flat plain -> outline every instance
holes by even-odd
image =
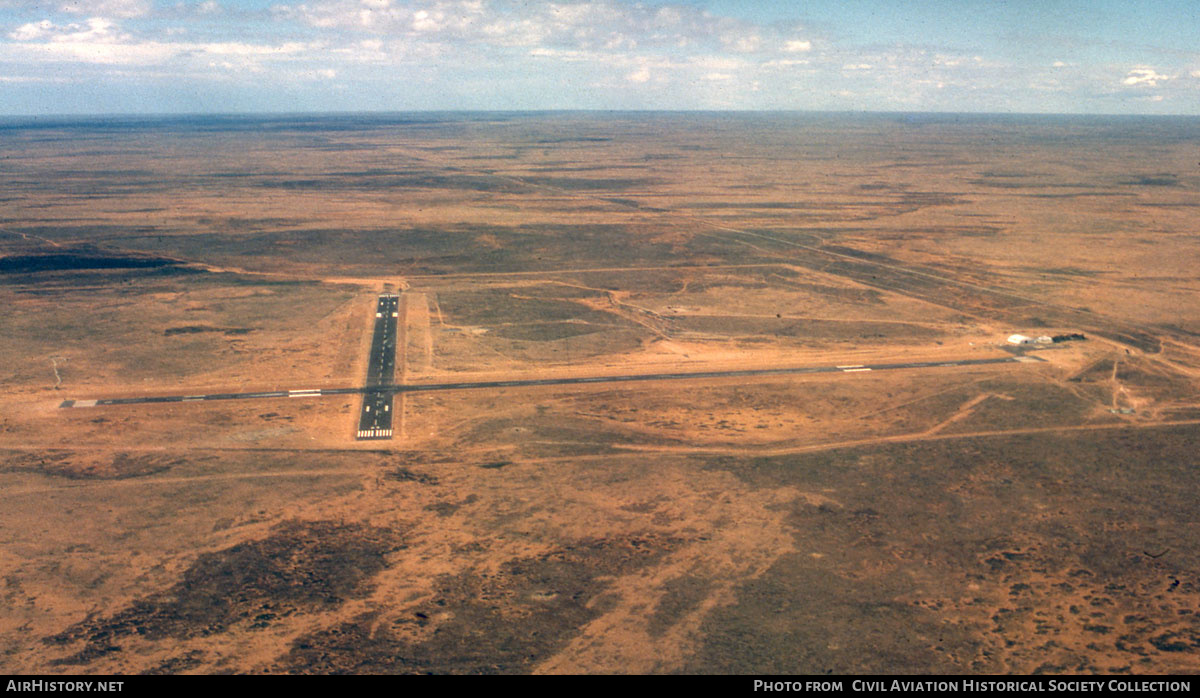
[[[41,119],[0,121],[0,672],[49,673],[1159,673],[1200,671],[1200,229],[1200,120],[1192,118],[1047,117],[883,114],[465,113],[264,117]],[[397,393],[391,441],[356,441],[360,396],[60,408],[65,400],[362,386],[378,294],[399,293],[398,385],[831,366],[851,369],[825,373]],[[1028,348],[1006,343],[1011,334],[1087,337]],[[947,363],[913,370],[855,371],[852,367],[903,362]],[[1015,356],[1031,361],[955,366],[956,361]]]

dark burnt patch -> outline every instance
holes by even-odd
[[[1138,176],[1123,180],[1118,183],[1128,186],[1146,186],[1169,187],[1178,186],[1178,176],[1172,173],[1158,173],[1158,174]]]
[[[164,336],[169,336],[193,334],[208,333],[219,333],[229,336],[239,336],[248,334],[254,331],[253,328],[233,327],[227,328],[204,325],[187,325],[167,328],[163,331]]]
[[[91,617],[43,640],[46,644],[68,646],[83,643],[82,649],[53,663],[60,665],[81,665],[122,649],[122,642],[134,636],[153,641],[178,640],[267,627],[276,619],[300,613],[328,610],[367,592],[367,581],[386,567],[386,555],[404,547],[402,534],[390,529],[325,521],[291,521],[278,526],[269,537],[201,555],[172,588],[138,601],[109,617]]]
[[[697,611],[712,592],[713,584],[709,579],[690,575],[686,575],[667,582],[663,588],[664,593],[655,606],[654,613],[650,618],[647,630],[652,637],[659,637],[689,614]]]
[[[186,671],[195,669],[203,664],[205,659],[205,652],[198,650],[194,650],[184,654],[172,657],[162,662],[157,666],[141,673],[145,675],[174,675]]]
[[[431,485],[437,485],[439,480],[436,476],[425,473],[413,471],[405,467],[399,467],[385,472],[384,477],[390,480],[400,482],[416,482],[420,484]]]
[[[390,619],[373,612],[297,640],[290,653],[283,657],[275,670],[294,673],[471,674],[526,674],[540,661],[560,650],[584,625],[605,611],[608,579],[655,562],[679,546],[682,540],[651,534],[622,538],[600,538],[577,541],[542,555],[508,561],[495,573],[472,571],[438,578],[430,599]]]
[[[148,269],[177,266],[180,261],[151,256],[116,254],[111,254],[80,249],[67,252],[9,255],[0,258],[0,274],[21,274],[64,271],[74,271],[120,269]]]
[[[149,476],[167,471],[186,462],[184,458],[160,454],[147,453],[135,454],[117,452],[109,456],[96,457],[65,450],[47,450],[34,452],[4,452],[5,471],[26,472],[75,480],[118,480]]]

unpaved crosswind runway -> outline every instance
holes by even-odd
[[[390,396],[399,393],[461,390],[512,388],[540,386],[569,385],[735,377],[757,377],[787,375],[835,373],[860,373],[880,371],[1038,362],[1044,361],[1031,355],[995,358],[942,361],[806,367],[797,367],[699,372],[657,373],[622,375],[444,383],[398,384],[340,388],[285,390],[287,391],[139,397],[84,400],[65,400],[59,407],[74,408],[138,404],[241,399],[300,398],[353,394],[377,394]]]

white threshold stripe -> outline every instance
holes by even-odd
[[[377,439],[390,438],[394,435],[394,431],[391,429],[377,428],[370,428],[372,429],[358,430],[355,435],[359,439]]]

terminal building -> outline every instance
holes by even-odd
[[[1049,336],[1040,336],[1035,338],[1020,334],[1012,334],[1007,338],[1007,342],[1011,344],[1018,345],[1045,344],[1050,344],[1054,342],[1053,338]]]

